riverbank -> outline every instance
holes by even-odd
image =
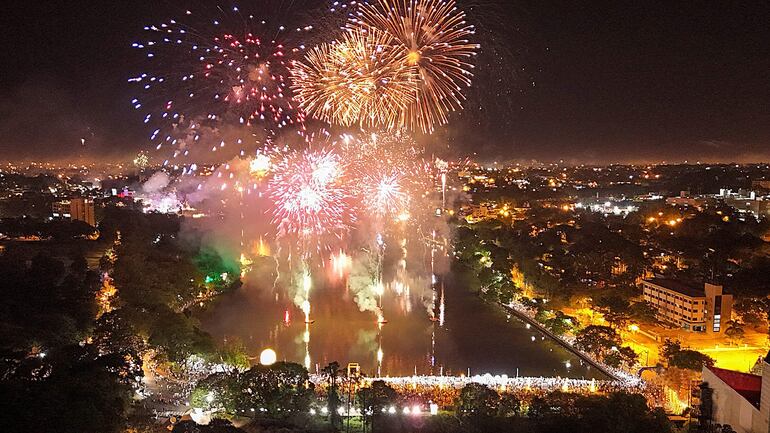
[[[536,320],[525,313],[510,306],[500,304],[500,306],[521,320],[530,325],[535,327],[540,331],[548,336],[578,357],[611,378],[620,381],[629,379],[628,375],[623,375],[616,370],[610,368],[604,365],[587,354],[575,348],[571,343],[551,332]]]

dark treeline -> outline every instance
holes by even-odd
[[[219,256],[201,247],[194,239],[183,242],[178,239],[180,220],[177,216],[147,215],[131,211],[110,210],[99,227],[103,242],[115,242],[98,269],[89,269],[80,251],[83,246],[75,243],[67,265],[42,253],[30,260],[14,254],[0,255],[0,369],[0,399],[5,405],[0,421],[2,432],[93,432],[106,433],[123,431],[138,418],[143,426],[150,421],[144,412],[146,408],[136,404],[133,397],[142,376],[142,357],[151,349],[154,362],[167,363],[170,367],[192,354],[213,360],[223,354],[184,307],[204,290],[217,292],[237,287],[238,281],[206,280],[205,272],[218,275],[231,270]],[[111,274],[116,293],[108,309],[96,302],[106,274]]]

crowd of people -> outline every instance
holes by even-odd
[[[593,394],[604,395],[616,392],[638,393],[644,395],[654,406],[658,400],[660,390],[641,380],[592,380],[554,377],[509,377],[505,375],[495,375],[487,374],[475,376],[410,376],[404,377],[362,378],[340,381],[341,395],[355,394],[356,389],[370,386],[373,381],[382,380],[397,392],[399,399],[410,404],[426,404],[433,403],[444,409],[454,405],[463,387],[472,383],[483,384],[501,394],[513,393],[521,400],[528,401],[535,397],[541,397],[556,391],[586,395]],[[311,379],[316,385],[316,392],[325,393],[328,384],[327,378],[321,375],[311,375]]]

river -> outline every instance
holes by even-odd
[[[244,343],[250,355],[256,358],[263,349],[272,348],[278,353],[278,358],[306,365],[312,373],[336,360],[344,367],[349,362],[359,363],[364,373],[371,376],[395,376],[431,374],[435,375],[486,374],[607,379],[605,375],[589,365],[548,337],[497,307],[486,303],[465,289],[451,285],[451,277],[436,285],[436,321],[431,321],[421,298],[431,300],[430,296],[405,295],[397,296],[391,291],[386,293],[382,302],[386,324],[378,325],[372,312],[360,312],[343,287],[318,287],[311,292],[313,324],[305,324],[301,311],[295,307],[289,308],[289,322],[285,316],[288,302],[271,291],[261,289],[248,281],[237,291],[223,296],[199,314],[204,329],[220,340],[238,338]]]

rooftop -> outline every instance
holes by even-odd
[[[743,397],[756,408],[760,408],[760,401],[762,382],[762,376],[745,373],[713,367],[707,367],[712,373]]]
[[[705,297],[705,293],[703,289],[696,289],[689,285],[678,280],[663,278],[652,278],[644,281],[646,281],[679,293],[689,297]]]

